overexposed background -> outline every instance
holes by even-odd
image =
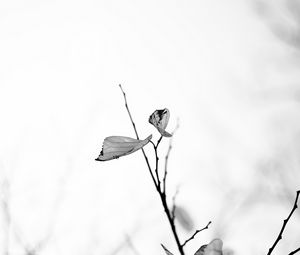
[[[0,2],[0,193],[1,197],[0,224],[0,253],[8,255],[28,254],[63,255],[163,254],[160,243],[164,244],[175,253],[176,247],[158,197],[155,192],[141,152],[109,162],[96,162],[104,138],[111,135],[135,136],[118,85],[122,84],[141,138],[153,134],[155,140],[159,137],[156,130],[148,123],[148,117],[155,109],[170,108],[171,118],[167,130],[171,132],[176,127],[176,119],[180,118],[180,127],[175,135],[169,163],[168,192],[170,200],[179,185],[177,204],[188,212],[193,221],[193,229],[188,231],[178,226],[182,239],[189,237],[195,229],[204,227],[210,219],[213,223],[209,229],[199,234],[186,248],[187,254],[192,254],[202,245],[217,237],[224,239],[224,246],[236,254],[265,254],[277,236],[283,220],[288,214],[294,201],[295,192],[300,186],[300,118],[299,104],[300,100],[300,20],[300,6],[298,0],[266,1],[92,1],[13,0]],[[300,246],[300,214],[297,210],[274,254],[286,254]],[[162,159],[167,151],[168,139],[163,139],[160,151]],[[152,153],[150,145],[146,152]]]

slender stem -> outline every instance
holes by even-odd
[[[162,135],[161,135],[157,142],[156,147],[157,148],[161,141],[163,137]]]
[[[122,88],[121,84],[119,84],[119,86],[123,94],[124,99],[125,103],[125,106],[129,115],[130,119],[134,129],[137,139],[139,139],[139,136],[137,131],[136,126],[134,122],[128,106],[126,95]]]
[[[194,239],[195,236],[200,232],[206,229],[208,229],[208,228],[211,223],[211,221],[209,221],[207,225],[203,228],[199,230],[196,230],[194,234],[182,244],[182,247],[184,247],[187,243],[193,239]]]
[[[295,254],[300,251],[300,246],[299,248],[289,253],[288,255],[292,255]]]
[[[158,165],[159,159],[157,149],[158,151],[158,146],[162,138],[162,136],[161,136],[156,145],[151,141],[150,142],[153,146],[155,154],[155,172],[157,180],[157,184],[158,188],[160,191],[161,193],[161,182],[159,176],[158,169]]]
[[[125,106],[127,110],[129,116],[135,132],[137,139],[139,139],[139,136],[137,131],[136,126],[134,122],[128,106],[126,95],[122,88],[121,84],[119,84],[119,86],[123,94],[124,99],[125,103]],[[152,171],[148,158],[143,148],[142,149],[142,150],[146,163],[152,179],[155,186],[158,191],[158,184],[157,184]]]
[[[290,213],[287,218],[283,221],[283,224],[278,236],[271,248],[269,250],[267,254],[268,255],[270,255],[273,251],[277,244],[282,238],[282,235],[284,231],[287,224],[295,210],[296,210],[298,206],[297,205],[298,198],[300,193],[300,190],[298,190],[296,194],[296,196],[295,200],[294,205]],[[296,251],[297,253],[297,250]]]
[[[164,208],[164,210],[168,219],[171,229],[177,245],[179,251],[181,255],[183,255],[185,254],[183,248],[183,247],[180,242],[179,236],[178,236],[175,224],[175,222],[170,212],[169,208],[167,204],[166,197],[165,193],[160,193],[160,197]]]

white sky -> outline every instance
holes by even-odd
[[[126,243],[126,235],[130,236],[132,242],[140,254],[163,254],[159,244],[163,243],[172,250],[177,251],[140,151],[115,161],[102,163],[93,161],[100,152],[103,139],[111,135],[135,136],[117,84],[121,83],[127,93],[129,105],[142,139],[152,133],[157,140],[159,134],[147,123],[148,117],[154,110],[169,107],[172,117],[167,130],[172,131],[176,124],[176,119],[180,118],[180,128],[174,138],[174,145],[169,164],[169,197],[180,184],[178,203],[188,210],[195,222],[195,228],[203,227],[211,219],[214,224],[187,247],[187,254],[191,254],[200,246],[215,237],[223,237],[225,246],[241,254],[264,254],[274,240],[293,200],[294,191],[299,187],[299,152],[299,74],[296,68],[298,64],[294,50],[285,46],[273,35],[264,19],[257,14],[251,1],[70,1],[30,1],[1,1],[0,6],[0,160],[1,182],[9,183],[9,195],[2,194],[2,199],[8,199],[11,219],[9,247],[12,255],[22,254],[22,245],[33,247],[48,236],[46,245],[39,254],[75,255],[80,254],[116,254],[117,247],[123,247],[118,254],[134,254]],[[300,229],[291,224],[287,237],[278,249],[284,254],[299,246]],[[163,158],[168,142],[163,141],[161,152]],[[287,190],[292,194],[289,201],[285,197]],[[181,229],[182,239],[189,235]],[[5,244],[5,235],[3,230],[1,243]],[[1,224],[6,225],[3,217]]]

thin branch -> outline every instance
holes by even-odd
[[[155,147],[156,164],[156,168],[155,170],[157,178],[158,187],[161,193],[161,182],[159,177],[158,168],[158,164],[159,160],[158,153],[157,154],[158,147],[163,137],[162,135],[161,135],[157,142],[156,146]]]
[[[268,255],[270,255],[273,251],[277,244],[282,238],[282,235],[284,231],[286,226],[292,215],[297,208],[298,207],[297,204],[298,199],[300,192],[300,190],[298,190],[296,194],[296,198],[294,204],[294,205],[289,215],[283,222],[283,224],[278,236],[271,248],[269,250],[267,254]]]
[[[157,142],[156,147],[157,148],[161,141],[163,137],[162,135],[161,135]]]
[[[161,139],[159,140],[158,141],[156,146],[150,139],[150,142],[153,146],[155,154],[155,171],[157,182],[157,187],[160,193],[161,191],[161,184],[158,171],[158,165],[159,159],[157,151],[157,146],[158,146]]]
[[[295,254],[300,251],[300,246],[299,248],[289,253],[288,255],[292,255]]]
[[[119,86],[123,94],[123,95],[125,102],[125,106],[129,115],[131,122],[134,128],[134,129],[137,139],[139,139],[139,136],[137,131],[136,126],[133,120],[131,113],[130,113],[127,101],[126,95],[122,88],[121,84],[119,84]]]
[[[159,192],[159,194],[161,199],[162,205],[163,203],[164,210],[168,219],[174,237],[179,251],[181,255],[183,255],[185,254],[182,245],[181,247],[181,242],[180,242],[178,234],[176,228],[175,222],[169,209],[166,198],[166,194],[161,192]]]
[[[204,231],[202,230],[208,229],[209,225],[213,222],[209,221],[207,225],[203,228],[199,230],[196,230],[194,234],[182,244],[182,247],[184,247],[187,243],[193,239],[194,239],[194,238],[198,233]]]
[[[137,131],[136,126],[134,122],[128,106],[126,95],[122,88],[121,84],[119,84],[119,86],[123,94],[124,99],[125,103],[125,106],[127,110],[129,116],[135,132],[137,139],[139,139],[139,136]],[[157,184],[152,171],[148,158],[143,148],[142,147],[142,151],[149,171],[154,184],[156,188],[157,190],[158,188],[158,184]]]

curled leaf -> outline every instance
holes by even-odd
[[[223,244],[222,240],[218,239],[213,239],[209,244],[201,246],[196,252],[194,255],[222,255],[222,248]]]
[[[138,140],[133,138],[121,136],[110,136],[104,139],[103,146],[99,156],[94,160],[99,161],[106,161],[119,158],[119,157],[128,155],[140,149],[146,145],[151,140],[152,136],[153,135],[149,135],[145,140]]]
[[[161,245],[166,253],[168,255],[173,255],[173,253],[171,253],[162,243]]]
[[[154,111],[149,118],[149,122],[156,127],[159,132],[162,136],[169,137],[173,136],[165,130],[168,124],[170,116],[170,113],[168,109],[166,107],[165,109],[159,110]]]

